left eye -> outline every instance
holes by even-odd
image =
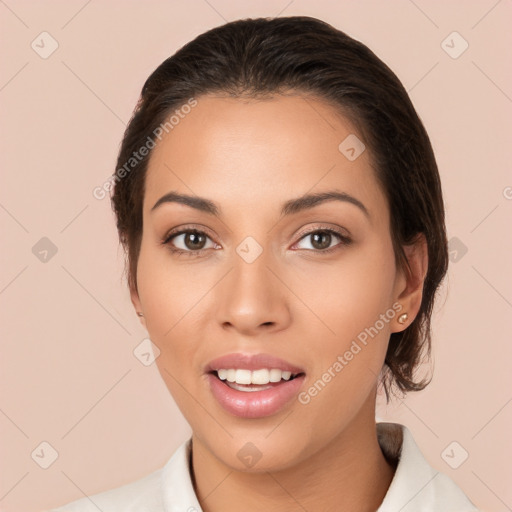
[[[305,234],[300,240],[306,240],[309,238],[311,241],[310,245],[313,247],[302,247],[302,249],[314,250],[321,251],[325,251],[332,248],[337,244],[331,245],[334,236],[336,238],[344,244],[349,244],[350,240],[346,237],[335,231],[330,229],[320,229]]]

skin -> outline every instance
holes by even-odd
[[[244,510],[257,511],[327,511],[342,510],[375,511],[383,500],[394,474],[394,467],[385,460],[377,440],[375,420],[376,390],[391,333],[406,329],[419,310],[427,264],[427,251],[424,237],[405,250],[413,272],[407,275],[396,267],[389,226],[389,207],[372,168],[369,148],[351,162],[337,149],[341,141],[357,131],[326,102],[297,93],[260,101],[201,95],[197,104],[155,148],[149,163],[143,209],[143,234],[137,270],[137,290],[131,289],[132,302],[160,354],[156,361],[164,381],[193,430],[193,476],[196,493],[205,512]],[[305,369],[306,377],[301,391],[307,390],[347,350],[360,332],[373,325],[396,302],[410,315],[405,325],[397,323],[398,313],[306,406],[294,399],[275,415],[256,419],[241,419],[226,412],[212,396],[203,369],[210,360],[230,352],[270,353]],[[332,190],[344,191],[364,203],[370,217],[350,202],[329,201],[290,216],[280,217],[281,203],[304,194]],[[166,203],[151,211],[158,198],[171,191],[204,197],[214,201],[222,211],[220,218],[178,203]],[[353,240],[348,246],[335,236],[315,245],[313,237],[301,235],[306,229],[339,228]],[[182,234],[164,246],[162,242],[172,228],[194,228],[205,231],[208,237],[201,247]],[[253,263],[247,263],[235,250],[248,235],[254,238],[264,251]],[[262,455],[256,465],[248,469],[236,455],[247,442],[253,443]],[[173,255],[171,247],[192,251],[204,247],[202,255]],[[338,249],[323,255],[321,244]]]

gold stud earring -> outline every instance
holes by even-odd
[[[398,317],[398,321],[400,324],[404,324],[407,320],[408,319],[408,315],[406,312]]]
[[[143,317],[144,316],[142,312],[137,312],[137,314],[139,317]]]

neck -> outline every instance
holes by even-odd
[[[192,463],[196,492],[204,512],[230,512],[240,510],[274,512],[305,510],[309,512],[345,511],[374,512],[382,503],[393,477],[395,468],[387,462],[378,443],[375,420],[375,400],[370,407],[364,407],[353,421],[335,438],[312,456],[291,467],[277,471],[254,472],[241,472],[224,465],[193,436]]]

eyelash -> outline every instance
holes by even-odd
[[[317,253],[322,255],[331,253],[342,248],[343,246],[347,246],[352,243],[352,239],[336,229],[325,227],[317,227],[317,228],[304,232],[300,234],[298,242],[310,235],[319,232],[332,234],[338,237],[341,241],[341,243],[329,248],[321,250],[311,249],[306,249],[307,251]],[[210,249],[190,250],[184,250],[172,247],[170,244],[171,240],[179,235],[191,233],[208,236],[207,232],[194,228],[186,228],[175,232],[171,232],[166,235],[162,241],[162,245],[168,246],[171,252],[178,255],[185,255],[189,257],[198,257],[204,252],[208,251]]]

